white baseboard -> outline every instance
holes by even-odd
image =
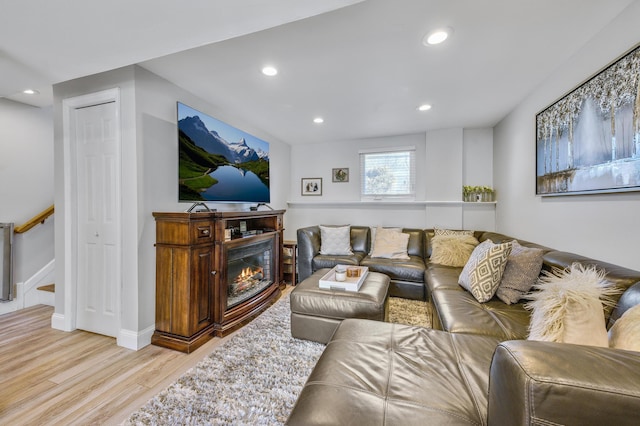
[[[134,350],[138,350],[142,348],[151,344],[151,338],[155,329],[155,325],[138,332],[130,330],[121,329],[118,334],[117,339],[117,345],[125,348]]]
[[[65,319],[63,314],[58,313],[54,313],[51,318],[51,327],[58,330],[65,331],[73,331],[71,330],[67,330],[65,327]]]

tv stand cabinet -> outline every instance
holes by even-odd
[[[280,287],[283,283],[283,220],[284,210],[268,211],[230,212],[153,212],[156,224],[156,329],[152,337],[153,344],[189,353],[196,349],[214,336],[224,336],[267,308],[280,293]],[[229,247],[258,242],[268,239],[273,240],[273,282],[258,294],[229,309],[226,302],[227,288],[226,254]]]

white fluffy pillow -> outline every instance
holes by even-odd
[[[609,331],[609,346],[612,348],[621,349],[640,352],[640,305],[636,305],[625,312],[615,323]]]
[[[570,343],[605,347],[609,346],[607,332],[605,323],[603,303],[610,303],[606,298],[616,292],[615,288],[609,287],[602,271],[598,271],[595,267],[574,263],[571,267],[564,270],[544,271],[534,288],[538,290],[528,295],[529,301],[525,306],[532,311],[531,319],[529,327],[529,340],[535,340]]]
[[[459,284],[473,295],[478,302],[484,303],[490,300],[494,295],[500,283],[512,247],[510,242],[500,244],[496,244],[489,240],[485,240],[476,247],[464,267],[459,277]]]
[[[462,267],[466,264],[474,249],[479,243],[475,237],[468,235],[437,235],[431,238],[431,242],[432,253],[430,257],[431,262],[447,266]]]
[[[350,225],[335,227],[320,225],[321,237],[321,245],[320,254],[327,255],[352,255],[353,253],[351,246],[350,235]]]
[[[373,258],[380,258],[399,259],[406,260],[410,259],[407,250],[409,238],[409,234],[394,231],[394,230],[378,227],[376,233],[376,237],[373,250],[371,256]]]

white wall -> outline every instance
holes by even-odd
[[[21,225],[52,205],[54,200],[53,165],[53,137],[52,108],[38,108],[0,98],[0,140],[2,144],[0,159],[0,222]],[[26,233],[14,235],[14,282],[22,282],[33,275],[54,258],[54,218],[52,217],[43,224],[37,226]]]
[[[460,203],[463,184],[492,185],[493,134],[491,129],[447,129],[424,133],[294,146],[291,150],[291,199],[285,219],[285,238],[295,240],[297,228],[320,224],[345,224],[377,226],[399,226],[421,228],[436,226],[490,230],[495,229],[495,211],[493,206],[464,206]],[[394,205],[390,203],[360,203],[360,177],[359,149],[416,146],[416,204],[405,203]],[[301,178],[323,178],[323,196],[301,196]],[[350,171],[349,183],[332,183],[331,178],[332,168],[347,167]],[[474,158],[467,161],[466,156]],[[450,204],[437,202],[455,202]]]
[[[120,87],[122,139],[122,187],[123,261],[121,315],[121,331],[149,337],[155,327],[155,223],[152,215],[153,211],[184,211],[191,205],[178,203],[177,179],[178,167],[177,123],[176,102],[180,101],[270,142],[272,208],[285,208],[289,190],[289,146],[253,128],[249,124],[226,112],[220,111],[209,103],[138,66],[131,66],[55,85],[54,89],[56,160],[56,204],[64,205],[65,191],[63,179],[64,167],[61,104],[63,99],[116,87]],[[56,315],[65,315],[65,286],[70,282],[61,266],[57,273],[57,282],[64,283],[56,294]],[[65,260],[64,234],[66,224],[61,220],[56,225],[56,259],[60,266]],[[209,207],[225,210],[248,209],[248,205],[211,203]]]
[[[214,106],[215,100],[207,102],[142,68],[135,66],[136,111],[138,151],[137,158],[138,203],[137,230],[138,291],[137,298],[138,329],[142,330],[155,324],[155,222],[152,215],[153,211],[186,211],[192,204],[179,203],[177,179],[178,173],[178,151],[176,102],[180,101],[198,110],[224,121],[270,143],[270,170],[271,206],[275,209],[285,209],[289,190],[290,146],[253,127],[250,123]],[[220,211],[231,210],[248,210],[251,204],[234,204],[206,203],[211,207]]]
[[[535,115],[637,44],[640,39],[640,2],[635,2],[545,81],[501,122],[494,128],[494,180],[499,200],[497,210],[499,231],[558,249],[577,253],[635,269],[640,270],[640,257],[637,252],[637,243],[640,238],[640,229],[637,218],[640,207],[640,192],[610,194],[551,197],[535,196]]]

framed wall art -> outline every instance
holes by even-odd
[[[332,171],[332,182],[348,182],[349,180],[349,168],[333,168]]]
[[[322,196],[322,178],[301,178],[301,195],[306,196]]]
[[[536,194],[544,196],[630,191],[640,191],[640,45],[630,51],[582,84],[536,115]]]

